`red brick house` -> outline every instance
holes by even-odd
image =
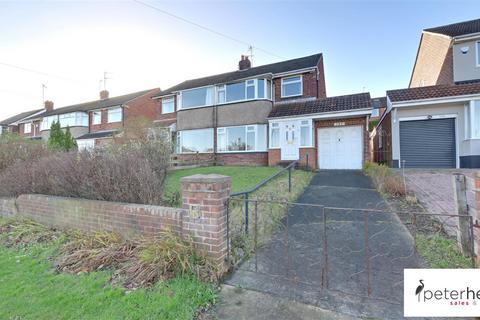
[[[26,121],[24,120],[30,117],[42,113],[45,109],[37,109],[18,114],[2,121],[0,121],[0,133],[7,132],[16,133],[22,136],[30,138],[39,138],[39,133],[38,122]]]
[[[128,121],[133,119],[144,118],[154,121],[159,117],[160,111],[159,102],[151,98],[158,95],[161,90],[157,88],[128,94],[110,98],[107,90],[100,92],[101,99],[84,103],[77,104],[55,109],[53,107],[53,103],[48,100],[45,104],[45,108],[34,114],[21,120],[18,127],[18,131],[21,135],[34,137],[45,140],[48,140],[50,128],[53,122],[60,122],[62,128],[68,127],[76,140],[80,149],[90,148],[110,142],[115,134],[119,133]]]

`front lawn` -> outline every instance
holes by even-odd
[[[170,205],[177,205],[181,202],[179,201],[180,193],[180,178],[197,174],[217,174],[229,176],[232,178],[232,192],[236,192],[245,191],[253,187],[262,181],[280,170],[278,167],[227,166],[212,166],[210,167],[203,167],[187,169],[181,169],[169,172],[165,185],[164,196],[165,204]]]
[[[158,282],[152,289],[141,289],[128,293],[122,288],[105,285],[108,281],[109,276],[107,272],[98,272],[82,275],[72,275],[54,272],[49,262],[45,259],[34,254],[35,249],[20,252],[0,247],[0,319],[7,319],[182,319],[192,319],[200,306],[205,306],[211,303],[215,297],[215,293],[212,287],[197,280],[189,278],[177,278],[163,282]]]

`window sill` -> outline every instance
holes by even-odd
[[[268,101],[273,102],[273,100],[272,99],[264,98],[258,98],[260,99],[256,99],[240,100],[222,103],[215,104],[202,106],[187,108],[180,108],[176,111],[185,111],[199,109],[204,108],[225,106],[235,104],[246,103],[254,101]]]
[[[107,124],[117,123],[121,123],[123,121],[121,120],[117,121],[108,121]]]
[[[213,154],[213,152],[185,152],[183,153],[174,153],[177,155],[193,155],[208,154]]]
[[[291,95],[287,96],[281,95],[280,99],[281,97],[281,99],[288,98],[300,97],[303,96],[303,93],[302,93],[295,95]]]

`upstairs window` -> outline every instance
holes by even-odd
[[[245,94],[246,96],[245,89],[245,82],[238,82],[240,83],[235,83],[226,85],[227,101],[228,102],[236,101],[245,100]]]
[[[172,97],[168,98],[163,98],[162,101],[162,114],[173,113],[175,110],[174,102],[174,98]]]
[[[32,129],[32,123],[24,123],[24,133],[28,134],[31,133]]]
[[[302,83],[302,76],[293,76],[295,77],[282,78],[281,83],[281,97],[283,98],[288,97],[301,96],[303,88]]]
[[[181,92],[181,109],[185,109],[213,105],[213,95],[214,87],[204,87],[202,88],[187,90]]]
[[[92,124],[95,125],[101,124],[101,111],[96,111],[92,112]]]
[[[375,109],[372,109],[371,117],[378,117],[379,115],[379,109],[377,108],[373,108]]]
[[[217,103],[220,104],[225,103],[226,101],[226,86],[224,85],[219,85],[221,86],[217,86]]]
[[[122,108],[120,107],[118,108],[113,108],[108,110],[108,123],[121,122],[123,118],[122,112]]]
[[[45,117],[43,118],[41,124],[41,130],[50,130],[53,123],[57,121],[58,121],[58,116],[56,115],[52,116]]]

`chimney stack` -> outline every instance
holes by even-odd
[[[52,101],[46,100],[44,103],[44,107],[47,112],[53,111],[54,107],[54,103]]]
[[[109,92],[107,90],[103,90],[101,91],[100,92],[100,99],[108,99],[109,97]]]
[[[251,62],[248,57],[249,56],[241,55],[241,60],[239,62],[239,70],[246,70],[250,68],[251,68]]]

